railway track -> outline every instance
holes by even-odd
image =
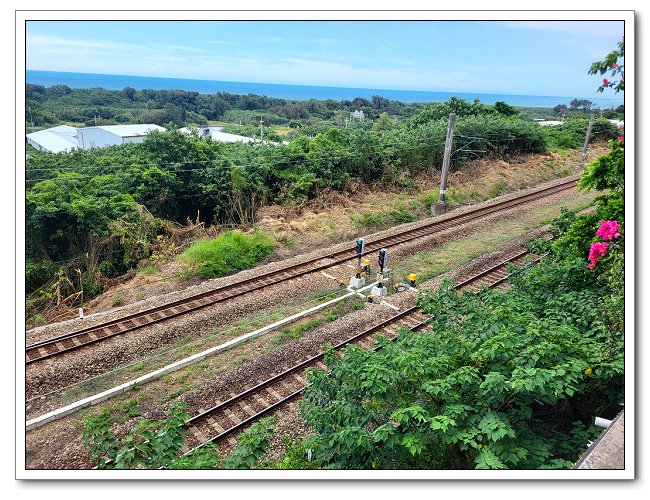
[[[261,418],[274,412],[287,403],[299,398],[308,385],[307,378],[308,370],[314,368],[327,369],[323,362],[324,353],[320,353],[286,370],[275,374],[263,381],[198,414],[187,420],[188,433],[182,453],[186,454],[211,442],[217,443],[232,439],[234,434],[242,430]],[[425,327],[429,319],[418,307],[414,306],[403,311],[389,319],[349,338],[334,347],[337,351],[351,344],[355,344],[364,349],[376,349],[374,340],[378,334],[394,341],[400,328],[417,331]],[[529,252],[524,249],[507,258],[480,270],[471,277],[456,284],[455,289],[476,292],[482,284],[494,288],[502,286],[509,276],[507,264],[519,265],[524,263]]]
[[[121,335],[225,301],[290,280],[344,263],[358,257],[355,249],[346,249],[263,274],[192,296],[86,328],[75,331],[26,346],[26,361],[27,365],[106,340],[117,335]],[[376,251],[382,248],[388,248],[455,227],[500,211],[512,209],[531,202],[575,187],[578,176],[573,176],[553,186],[540,189],[512,199],[493,203],[441,221],[434,221],[414,229],[401,232],[397,234],[366,242],[365,253]]]

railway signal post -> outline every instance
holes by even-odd
[[[365,248],[365,238],[359,238],[356,243],[356,250],[358,258],[357,263],[355,270],[355,276],[351,277],[349,286],[359,289],[365,285],[365,278],[363,274],[362,258]]]
[[[377,296],[381,297],[387,295],[387,287],[384,286],[385,276],[390,274],[390,270],[385,267],[387,262],[387,251],[385,248],[379,249],[378,260],[379,271],[377,275],[377,279],[378,285],[374,286],[371,291],[371,296]]]

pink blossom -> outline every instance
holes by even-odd
[[[606,221],[602,220],[599,228],[596,232],[596,235],[601,237],[604,240],[611,240],[620,237],[620,233],[618,232],[621,227],[616,220],[612,221]]]
[[[616,63],[615,62],[612,66],[613,69],[617,68],[620,66]]]
[[[624,143],[624,137],[622,136],[618,136],[617,139],[622,143]]]
[[[608,85],[609,81],[608,83],[608,79],[604,78],[606,79],[603,79],[603,85]]]
[[[605,255],[608,245],[607,243],[601,242],[596,242],[592,244],[589,253],[589,257],[590,263],[588,266],[589,269],[593,269],[598,261],[599,257],[601,257]]]

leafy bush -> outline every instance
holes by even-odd
[[[540,127],[543,131],[547,139],[550,149],[575,149],[582,148],[585,140],[589,119],[577,117],[569,120],[565,123],[557,126]],[[606,119],[596,119],[593,126],[590,142],[598,140],[608,140],[616,137],[617,127]]]
[[[216,238],[197,241],[179,256],[179,260],[190,266],[190,274],[213,278],[224,276],[233,272],[254,267],[274,250],[275,244],[271,237],[259,231],[248,234],[237,230],[226,232]]]
[[[268,439],[276,425],[273,417],[268,417],[254,424],[239,436],[237,447],[224,460],[219,454],[219,446],[209,443],[182,457],[178,455],[188,431],[185,423],[188,417],[184,403],[176,402],[171,405],[170,413],[167,417],[155,422],[144,419],[138,421],[124,438],[117,439],[111,428],[107,412],[87,417],[82,434],[83,440],[93,464],[99,469],[191,469],[249,469],[258,466],[269,445]],[[131,418],[139,416],[135,400],[131,400],[123,405],[123,409]]]
[[[583,260],[573,260],[556,263],[549,260],[541,265],[516,271],[511,288],[505,294],[485,289],[480,295],[458,295],[448,283],[435,294],[424,292],[417,302],[432,319],[429,333],[402,332],[395,343],[383,341],[381,351],[366,351],[351,346],[342,359],[330,352],[326,361],[332,373],[313,371],[303,405],[303,415],[317,432],[314,454],[322,468],[420,468],[425,469],[502,468],[525,469],[570,467],[585,447],[584,435],[592,417],[620,404],[623,379],[623,355],[621,334],[607,330],[598,307],[602,292]],[[591,426],[586,433],[593,438],[599,431]]]
[[[172,406],[171,415],[167,418],[157,422],[152,422],[146,419],[140,420],[130,431],[126,437],[118,441],[111,429],[106,415],[91,416],[87,419],[83,432],[83,439],[93,463],[100,469],[129,469],[142,467],[155,469],[166,466],[172,463],[181,447],[187,431],[183,425],[188,416],[185,412],[186,407],[179,403]]]

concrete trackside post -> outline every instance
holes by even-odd
[[[587,130],[585,140],[582,151],[582,162],[584,165],[586,158],[587,152],[591,134],[593,126],[594,121],[595,113],[596,112],[592,111],[590,117],[590,119]]]
[[[445,195],[446,191],[449,171],[451,152],[455,127],[456,117],[456,113],[450,113],[449,117],[442,168],[439,199],[436,203],[432,205],[432,215],[438,215],[446,212],[448,208]]]

